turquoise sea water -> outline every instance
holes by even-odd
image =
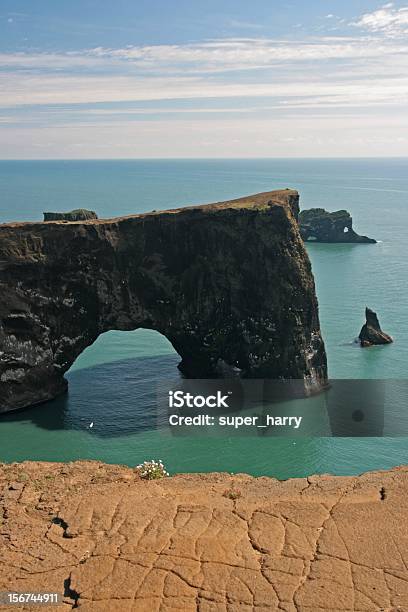
[[[277,188],[291,187],[300,190],[302,208],[318,206],[331,210],[346,208],[352,213],[355,230],[379,240],[377,245],[308,245],[318,292],[321,322],[329,360],[329,371],[332,378],[407,379],[408,351],[408,271],[407,264],[408,192],[408,160],[300,160],[131,161],[0,162],[0,223],[15,220],[41,220],[43,210],[65,210],[80,207],[95,209],[100,217],[126,214],[226,199]],[[145,459],[161,458],[171,472],[216,470],[271,475],[283,478],[324,472],[354,474],[370,469],[385,468],[408,462],[408,440],[404,438],[312,438],[204,437],[162,435],[152,424],[156,403],[155,389],[157,380],[177,377],[178,356],[165,338],[152,331],[139,330],[132,332],[110,332],[102,336],[79,357],[69,373],[70,389],[68,396],[35,408],[0,418],[0,461],[17,461],[25,459],[62,460],[89,458],[134,465]],[[395,336],[395,344],[363,350],[352,344],[363,322],[365,304],[378,311],[383,329]]]

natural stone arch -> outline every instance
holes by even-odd
[[[376,243],[376,240],[356,233],[353,228],[353,221],[349,212],[345,210],[341,210],[329,212],[321,208],[313,208],[302,210],[299,216],[300,231],[302,238],[306,241],[312,241],[328,243],[360,243],[371,244]]]
[[[186,376],[199,378],[230,376],[304,379],[307,391],[319,389],[326,379],[326,356],[320,334],[317,303],[312,272],[297,226],[298,193],[285,189],[222,203],[111,219],[74,222],[20,223],[0,225],[0,412],[25,407],[54,397],[67,389],[64,375],[79,354],[102,333],[109,330],[155,329],[168,339],[182,358],[180,368]]]

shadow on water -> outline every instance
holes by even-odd
[[[6,422],[18,425],[29,425],[49,431],[77,431],[88,432],[102,439],[116,438],[141,434],[161,428],[161,420],[168,418],[168,408],[163,408],[169,389],[181,388],[200,393],[205,392],[204,381],[187,381],[178,372],[177,365],[180,359],[177,353],[159,356],[125,359],[68,372],[69,393],[50,402],[28,409],[1,416],[0,425]],[[244,393],[236,406],[230,406],[235,413],[258,414],[264,419],[266,414],[303,416],[302,426],[297,433],[302,437],[372,437],[408,435],[408,415],[405,408],[408,395],[408,382],[404,380],[397,381],[361,380],[333,380],[328,391],[311,398],[286,401],[279,400],[271,403],[269,397],[262,407],[259,402],[248,401],[255,392],[256,399],[265,400],[265,388],[261,381],[242,381],[234,383],[242,387]],[[219,387],[231,385],[232,381],[209,381],[212,393]],[[257,431],[258,435],[277,435],[269,428]],[[172,435],[190,434],[191,428],[186,431],[172,431]],[[282,435],[291,436],[296,432],[288,430]],[[164,394],[158,395],[161,385],[164,389]],[[255,406],[251,412],[251,403]],[[221,435],[226,433],[224,428]]]
[[[89,430],[89,426],[93,422],[92,433],[101,437],[115,437],[141,433],[147,430],[155,429],[157,424],[156,411],[157,402],[156,397],[157,383],[164,377],[173,379],[179,376],[177,368],[180,358],[177,354],[151,357],[134,358],[107,363],[71,372],[66,376],[69,381],[69,393],[56,399],[34,407],[1,416],[0,422],[29,423],[46,430]]]

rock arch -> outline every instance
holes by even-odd
[[[298,194],[292,190],[282,190],[220,203],[111,219],[72,222],[18,223],[0,225],[0,412],[29,406],[53,398],[67,389],[64,375],[79,354],[102,333],[110,329],[131,330],[141,327],[157,330],[168,338],[182,359],[179,367],[186,376],[199,378],[212,377],[302,378],[307,391],[319,389],[326,379],[326,355],[320,333],[317,303],[310,264],[297,228]]]

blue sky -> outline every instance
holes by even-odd
[[[87,0],[60,2],[53,0],[1,0],[0,13],[0,158],[264,157],[377,156],[407,156],[408,150],[408,2],[293,0],[278,2],[270,0],[208,0],[201,2],[178,0]]]

